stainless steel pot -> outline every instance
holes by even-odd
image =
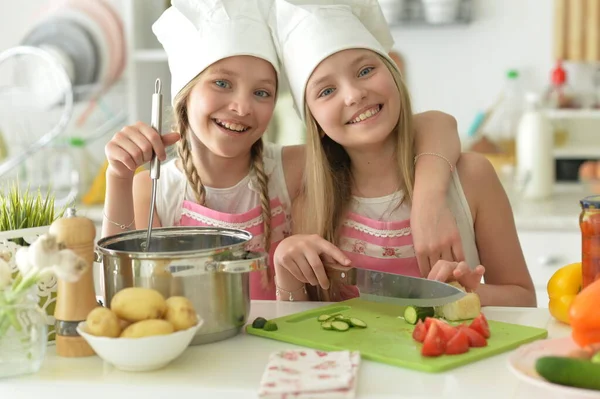
[[[145,251],[146,230],[137,230],[103,238],[98,241],[96,251],[97,261],[103,264],[103,288],[105,305],[109,306],[115,292],[128,287],[143,287],[156,289],[166,297],[178,295],[190,299],[199,315],[204,319],[204,325],[197,333],[191,344],[195,345],[218,341],[237,335],[246,322],[250,311],[249,272],[266,268],[268,254],[245,251],[245,246],[252,237],[250,233],[241,230],[204,227],[168,227],[153,229],[150,249]]]

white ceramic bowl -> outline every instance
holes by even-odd
[[[161,335],[138,338],[114,338],[94,336],[86,332],[86,322],[80,322],[76,330],[88,343],[100,358],[111,364],[118,369],[126,371],[148,371],[162,368],[181,355],[191,342],[196,332],[203,325],[203,320],[199,319],[199,323],[191,328],[166,335]]]

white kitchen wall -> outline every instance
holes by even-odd
[[[534,89],[542,89],[549,80],[550,72],[553,65],[552,50],[553,0],[473,0],[473,20],[469,25],[449,27],[393,28],[393,35],[396,43],[395,47],[405,59],[407,80],[410,87],[415,111],[438,109],[454,115],[458,120],[461,133],[466,132],[477,111],[490,106],[502,88],[506,70],[510,68],[519,69],[528,85]]]
[[[521,70],[530,87],[541,90],[548,80],[552,63],[551,51],[552,39],[552,0],[474,0],[474,19],[469,25],[450,27],[430,27],[394,28],[393,33],[396,43],[395,47],[405,58],[408,82],[411,89],[415,110],[440,109],[453,115],[457,118],[461,132],[465,132],[477,111],[490,105],[501,90],[506,69],[513,68]],[[0,24],[2,31],[0,38],[0,51],[17,44],[28,29],[32,14],[46,4],[49,0],[20,0],[16,2],[0,0]],[[117,5],[120,0],[111,0]]]

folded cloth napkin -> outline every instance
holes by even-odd
[[[340,351],[327,352],[315,350],[287,350],[271,354],[260,384],[259,399],[294,399],[298,398],[331,399],[350,399],[355,398],[357,373],[360,360],[360,352]]]

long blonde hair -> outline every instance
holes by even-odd
[[[298,231],[302,233],[318,234],[334,244],[338,243],[340,229],[351,199],[352,180],[350,159],[344,148],[326,135],[317,123],[306,104],[305,107],[307,135],[306,160],[303,191],[299,203],[303,213],[310,216],[299,221]],[[402,177],[398,187],[405,194],[402,201],[411,202],[413,193],[414,181],[413,147],[414,138],[411,103],[404,81],[397,68],[384,57],[379,56],[391,73],[400,94],[400,115],[394,130],[397,139],[395,143],[398,175]]]
[[[193,190],[197,203],[201,205],[205,205],[206,199],[206,189],[202,182],[198,171],[193,162],[192,149],[188,135],[193,134],[189,126],[189,121],[187,111],[187,103],[191,91],[200,78],[201,74],[199,74],[182,89],[177,95],[174,100],[174,119],[175,125],[173,129],[181,134],[181,138],[177,149],[185,175]],[[271,244],[271,209],[268,188],[269,179],[264,170],[263,155],[263,150],[264,146],[262,137],[251,146],[251,169],[256,175],[260,188],[260,200],[262,211],[261,213],[263,221],[263,248],[268,254]],[[273,286],[274,282],[274,276],[269,267],[268,269],[262,272],[262,284],[264,288]]]

